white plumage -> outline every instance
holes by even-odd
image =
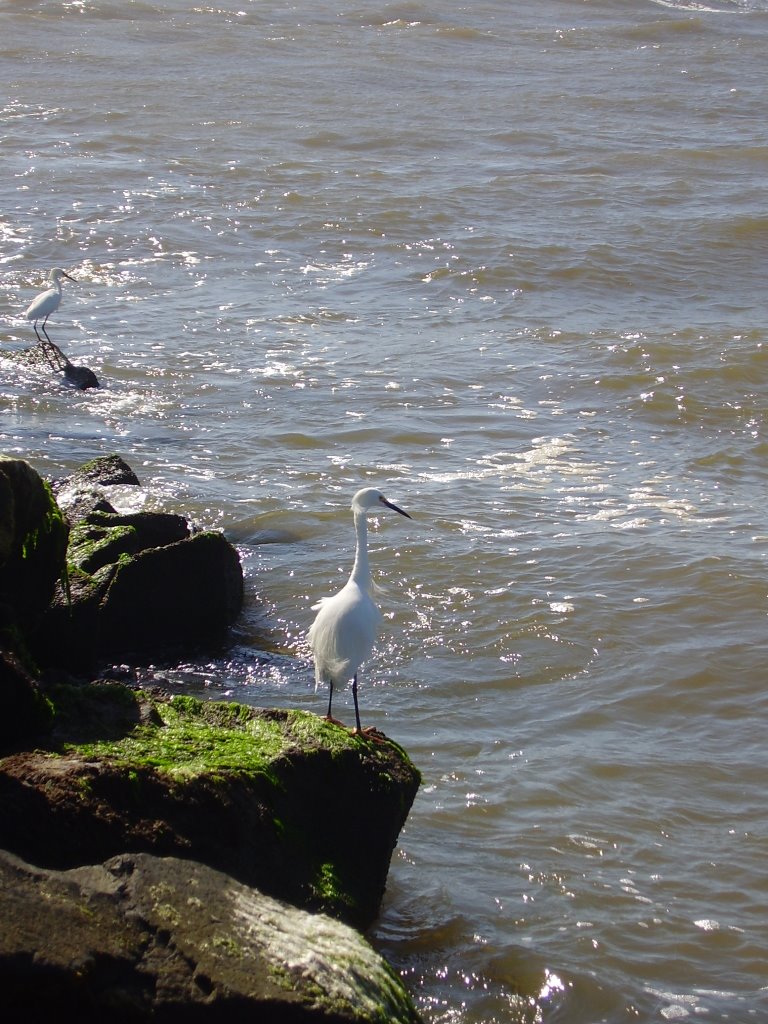
[[[363,488],[353,496],[352,505],[356,535],[355,559],[350,578],[342,589],[334,595],[323,599],[313,607],[318,613],[307,635],[314,654],[316,687],[322,683],[328,683],[330,689],[327,716],[330,720],[334,685],[342,686],[351,679],[356,721],[356,732],[362,732],[357,697],[357,679],[359,668],[370,655],[380,627],[382,616],[371,595],[372,585],[367,546],[367,513],[388,508],[408,518],[409,514],[387,500],[381,492],[374,488]]]
[[[50,271],[48,289],[38,294],[29,306],[25,314],[28,320],[32,322],[38,341],[48,357],[53,350],[53,344],[46,331],[46,323],[50,315],[59,307],[62,297],[61,277],[74,281],[65,271],[59,268]],[[37,322],[42,319],[41,328],[50,349],[46,349],[45,341],[41,338],[37,328]]]

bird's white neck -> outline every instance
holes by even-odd
[[[368,555],[367,536],[367,521],[365,512],[354,511],[354,521],[356,533],[356,542],[355,559],[350,579],[366,590],[370,589],[371,577]]]

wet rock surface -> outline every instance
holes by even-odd
[[[42,870],[0,851],[0,985],[3,991],[4,1019],[11,1022],[41,1019],[128,1022],[244,1022],[352,1024],[415,1024],[418,1018],[398,979],[358,932],[326,916],[309,914],[263,895],[200,863],[140,854],[116,856],[105,862],[62,872]]]

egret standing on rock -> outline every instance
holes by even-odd
[[[383,617],[371,596],[372,584],[367,545],[367,514],[372,511],[388,508],[410,519],[410,515],[387,500],[381,492],[374,488],[363,488],[354,495],[351,507],[353,512],[356,535],[355,561],[349,580],[339,592],[332,596],[321,600],[313,609],[320,609],[307,635],[314,654],[316,687],[326,681],[330,687],[327,717],[331,721],[331,708],[334,685],[342,686],[351,679],[356,721],[355,733],[362,733],[357,696],[357,679],[360,666],[370,655]]]
[[[62,296],[61,278],[64,277],[71,281],[75,280],[63,270],[59,268],[55,268],[50,272],[48,289],[42,292],[35,298],[26,311],[26,318],[32,322],[38,340],[50,362],[52,353],[56,357],[56,352],[46,330],[46,323],[50,315],[59,307]],[[46,345],[38,332],[37,323],[41,318],[43,322],[41,327],[49,348],[46,350]]]

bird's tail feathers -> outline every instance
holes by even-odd
[[[321,665],[316,659],[315,666],[315,692],[321,684],[326,684],[333,682],[335,686],[343,686],[347,680],[347,671],[349,664],[349,659],[337,658],[326,658]]]
[[[326,628],[323,623],[316,620],[308,630],[308,638],[313,652],[315,668],[315,690],[321,684],[333,681],[335,685],[344,685],[348,678],[346,674],[350,664],[349,658],[340,654],[333,631]]]

